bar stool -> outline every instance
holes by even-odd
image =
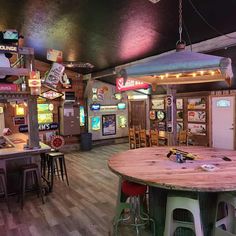
[[[147,187],[148,186],[135,183],[125,180],[124,180],[121,185],[121,190],[124,195],[129,199],[129,203],[118,203],[116,215],[114,219],[114,225],[115,235],[117,235],[118,226],[120,222],[127,222],[127,225],[134,226],[136,230],[136,235],[139,235],[139,227],[145,226],[147,224],[151,222],[152,222],[153,226],[153,235],[155,235],[155,223],[153,219],[149,217],[149,215],[145,213],[141,210],[141,206],[140,201],[142,197],[146,194]],[[130,209],[129,215],[127,218],[123,218],[122,212],[123,214],[125,210],[126,209]]]
[[[67,184],[68,186],[69,184],[69,183],[66,166],[65,162],[65,158],[63,153],[59,152],[51,152],[47,154],[48,160],[48,180],[50,176],[51,184],[50,190],[52,191],[54,179],[54,174],[56,170],[59,177],[59,179],[61,174],[61,178],[64,182],[64,173],[66,178]],[[60,170],[58,167],[58,160],[59,162]]]
[[[230,192],[226,193],[219,193],[218,195],[216,211],[215,222],[214,232],[214,236],[231,236],[236,235],[236,218],[235,214],[236,204],[236,193]],[[222,219],[217,219],[219,208],[220,203],[223,203],[225,207],[225,214]]]
[[[40,171],[38,165],[35,163],[31,164],[28,164],[21,166],[21,177],[22,175],[21,182],[21,208],[23,209],[25,193],[27,189],[26,190],[27,176],[28,173],[28,176],[32,177],[33,183],[36,183],[39,193],[42,199],[42,203],[44,204],[46,202],[44,202],[42,186],[41,179]]]
[[[200,200],[187,197],[169,195],[167,198],[166,213],[165,227],[164,236],[173,236],[177,228],[181,227],[190,229],[194,231],[195,231],[195,235],[200,236],[204,236],[201,221],[200,208],[199,201]],[[194,221],[195,222],[188,222],[176,220],[173,219],[173,214],[175,209],[183,209],[187,210],[192,213]]]
[[[10,213],[10,208],[9,203],[7,189],[7,182],[5,170],[2,168],[0,168],[0,182],[1,182],[0,184],[4,194],[5,200],[7,204],[8,210]]]

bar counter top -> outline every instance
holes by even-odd
[[[40,143],[40,147],[31,149],[27,149],[23,147],[26,145],[26,144],[28,137],[27,135],[20,133],[15,133],[17,134],[13,134],[5,136],[4,137],[12,147],[6,147],[0,148],[0,160],[22,156],[36,154],[38,154],[50,151],[50,147],[47,145],[41,142]]]

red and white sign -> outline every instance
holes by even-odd
[[[38,71],[31,71],[30,73],[30,77],[28,81],[28,84],[30,88],[41,87],[40,72]]]
[[[63,147],[65,142],[63,137],[58,135],[54,136],[53,135],[50,143],[51,147],[58,150],[58,149],[62,148],[62,145]]]
[[[147,89],[149,86],[150,85],[141,81],[131,79],[127,79],[126,83],[124,85],[124,78],[122,77],[116,79],[116,87],[118,91],[137,90],[135,89]]]
[[[52,100],[63,96],[63,94],[53,90],[48,90],[48,91],[41,93],[40,96],[47,99]]]
[[[17,85],[15,84],[8,84],[0,83],[0,92],[15,92],[19,89],[17,89]]]
[[[52,49],[48,49],[47,52],[47,60],[55,62],[60,62],[58,63],[62,62],[63,58],[63,52],[58,50]]]

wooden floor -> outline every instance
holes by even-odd
[[[115,208],[118,181],[118,177],[111,172],[107,166],[107,160],[112,154],[129,149],[128,143],[93,148],[90,152],[73,152],[66,154],[66,163],[69,176],[70,186],[58,179],[55,181],[54,192],[45,197],[46,203],[43,205],[40,199],[35,195],[31,195],[26,196],[25,206],[23,210],[20,209],[15,197],[10,197],[11,214],[8,211],[6,205],[2,200],[0,203],[0,236],[24,236],[33,235],[37,236],[58,235],[64,236],[68,235],[75,236],[107,236],[111,235],[111,223]],[[127,227],[122,227],[119,236],[130,236],[135,235],[135,231]],[[141,235],[152,235],[145,232]]]

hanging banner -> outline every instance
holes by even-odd
[[[58,63],[53,63],[52,67],[49,72],[46,78],[45,79],[45,84],[49,86],[49,87],[56,88],[58,83],[61,79],[62,75],[63,77],[63,73],[65,69],[65,67],[64,66]]]
[[[138,89],[145,89],[149,88],[149,84],[145,83],[141,81],[131,79],[127,79],[127,80],[124,85],[124,78],[122,77],[116,79],[116,89],[119,91],[135,90]]]

